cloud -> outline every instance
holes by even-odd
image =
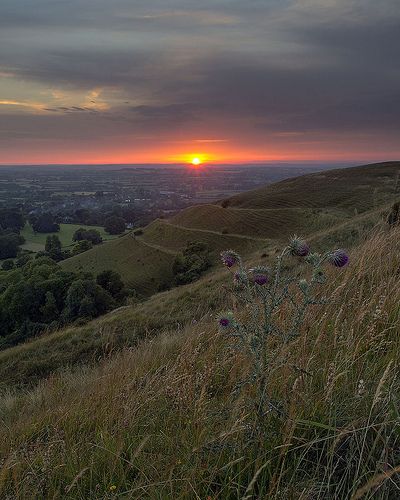
[[[292,141],[306,133],[347,134],[374,133],[381,142],[400,127],[400,75],[397,62],[400,58],[400,8],[397,0],[371,1],[341,0],[205,0],[200,4],[193,0],[114,0],[72,0],[64,2],[2,0],[0,21],[0,75],[6,76],[0,90],[0,113],[5,109],[9,120],[33,137],[58,137],[68,133],[67,126],[79,130],[80,140],[109,136],[114,137],[155,130],[159,136],[188,131],[200,137],[224,137],[224,139],[196,139],[207,143],[227,141],[239,136],[253,140],[252,135],[259,138],[260,145],[266,133]],[[15,82],[35,83],[46,97],[17,94]],[[24,122],[20,112],[39,111],[50,116],[29,118]],[[3,130],[2,137],[11,135]],[[10,108],[18,109],[14,116]]]

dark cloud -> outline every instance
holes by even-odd
[[[65,104],[45,103],[43,110],[52,116],[7,115],[17,128],[22,126],[28,136],[32,126],[32,136],[61,136],[71,125],[85,137],[126,134],[143,129],[170,132],[174,129],[208,122],[226,130],[243,127],[248,133],[320,131],[351,134],[378,132],[381,136],[400,128],[400,45],[398,41],[400,30],[400,5],[398,0],[364,0],[205,0],[200,4],[193,0],[114,0],[25,1],[3,0],[0,10],[0,70],[14,75],[14,79],[23,82],[34,82],[46,89],[57,88],[85,92],[99,87],[109,101],[102,109],[79,102]],[[2,92],[8,99],[13,90],[6,81]],[[13,135],[3,129],[1,137]]]

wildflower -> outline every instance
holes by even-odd
[[[346,252],[342,249],[337,249],[329,255],[328,260],[331,264],[335,266],[340,268],[346,266],[349,261],[349,258]]]
[[[292,255],[301,257],[305,257],[310,253],[310,249],[307,243],[302,239],[296,236],[293,236],[290,241],[289,245],[290,251]]]
[[[227,312],[227,313],[221,315],[218,320],[219,327],[225,330],[231,328],[233,325],[233,315],[231,312]]]
[[[254,275],[253,279],[256,284],[260,285],[264,285],[267,283],[268,279],[267,275],[265,274],[258,273]]]
[[[253,282],[259,285],[265,285],[268,281],[268,277],[269,269],[265,267],[258,266],[258,267],[251,269],[250,270],[251,278]]]
[[[239,257],[234,251],[230,250],[226,251],[221,252],[221,258],[224,265],[229,268],[232,267],[239,262],[240,258]]]
[[[116,485],[110,485],[109,490],[111,491],[115,491],[116,489]]]

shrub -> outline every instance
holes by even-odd
[[[8,271],[14,268],[14,261],[11,259],[7,259],[2,262],[2,270]]]
[[[112,216],[106,219],[104,228],[107,233],[114,235],[118,234],[122,234],[125,230],[126,228],[124,219],[120,217],[116,216]]]
[[[76,230],[73,236],[73,241],[80,241],[85,240],[89,241],[94,245],[100,244],[102,241],[102,237],[99,231],[92,229],[78,228],[80,229]]]
[[[189,243],[182,253],[175,258],[173,265],[173,273],[175,277],[175,284],[178,285],[188,284],[200,278],[200,277],[211,265],[209,253],[209,249],[206,244],[199,242],[195,242],[193,243]]]

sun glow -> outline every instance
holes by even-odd
[[[201,164],[202,162],[202,160],[198,157],[193,157],[191,161],[192,165],[197,166]]]

